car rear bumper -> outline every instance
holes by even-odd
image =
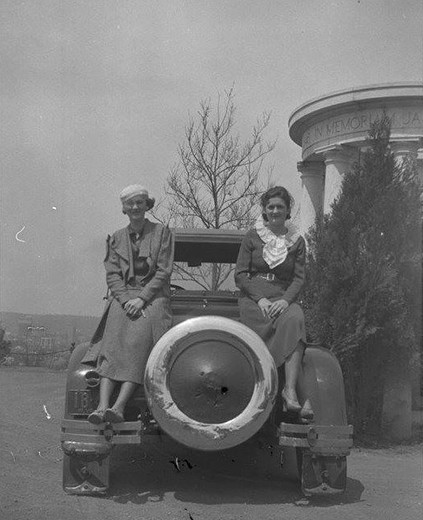
[[[62,448],[65,452],[70,451],[66,454],[72,455],[72,446],[82,446],[87,443],[99,446],[110,446],[118,444],[139,444],[145,429],[143,422],[139,421],[122,422],[117,424],[107,423],[96,425],[90,423],[86,420],[64,419],[61,425],[61,438]]]
[[[281,423],[278,429],[279,443],[280,446],[288,446],[307,449],[312,453],[317,455],[334,456],[344,456],[348,455],[353,445],[353,427],[350,425],[327,425],[301,424]]]

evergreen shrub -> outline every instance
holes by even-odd
[[[333,204],[330,215],[318,216],[316,223],[308,235],[308,265],[306,286],[303,300],[310,340],[319,342],[337,355],[344,374],[349,421],[354,425],[356,434],[380,435],[384,384],[393,371],[400,371],[407,367],[414,353],[421,347],[421,270],[422,264],[421,189],[414,160],[408,159],[398,166],[389,148],[390,120],[385,115],[371,127],[369,134],[369,147],[360,160],[344,178],[340,194]]]

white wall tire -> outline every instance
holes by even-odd
[[[269,416],[275,402],[277,390],[277,372],[273,359],[261,338],[249,328],[238,322],[218,316],[204,316],[187,320],[177,325],[170,330],[158,341],[149,357],[145,373],[144,386],[150,410],[162,429],[177,441],[192,448],[209,451],[226,449],[237,445],[247,440],[259,430]],[[213,422],[213,418],[226,416],[231,412],[225,409],[225,403],[231,403],[231,409],[236,409],[237,391],[243,389],[235,388],[235,400],[231,393],[232,387],[237,387],[237,380],[231,379],[233,368],[236,379],[240,373],[245,378],[245,368],[229,367],[220,375],[219,369],[211,369],[205,376],[213,376],[212,383],[204,390],[216,393],[208,395],[197,395],[201,402],[208,402],[214,394],[219,398],[219,385],[223,380],[228,394],[222,397],[221,411],[216,412],[212,405],[208,407],[212,420],[198,420],[202,413],[209,413],[200,406],[198,412],[187,415],[175,401],[174,397],[176,385],[171,389],[172,378],[177,378],[181,387],[181,373],[177,377],[171,374],[180,371],[191,358],[191,354],[200,352],[202,361],[191,372],[199,370],[211,349],[224,355],[248,365],[253,378],[252,390],[244,408],[234,416],[222,422]],[[216,366],[215,356],[206,362]],[[194,374],[197,381],[201,379],[199,374]],[[188,387],[192,382],[187,380]]]

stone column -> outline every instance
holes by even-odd
[[[398,166],[400,166],[405,158],[410,155],[413,158],[417,158],[418,149],[421,146],[420,141],[417,137],[416,139],[400,140],[394,140],[390,142],[390,147]]]
[[[411,438],[412,432],[412,419],[413,401],[421,405],[420,386],[421,375],[420,370],[407,367],[407,369],[402,375],[402,379],[398,373],[389,380],[384,393],[383,419],[385,434],[395,440],[407,440]],[[400,140],[395,140],[390,143],[390,147],[398,166],[401,166],[404,159],[409,155],[416,160],[416,165],[421,184],[423,185],[423,139],[417,137],[416,139]],[[415,362],[415,367],[419,364]]]
[[[384,393],[382,415],[382,424],[384,436],[392,440],[398,441],[409,440],[412,434],[412,389],[413,375],[407,360],[402,359],[401,362],[396,362],[387,375],[384,389]],[[421,146],[421,140],[418,138],[412,139],[394,140],[390,142],[390,148],[394,156],[397,166],[401,166],[405,158],[409,156],[417,160],[417,168],[422,167],[419,163],[418,151]]]
[[[324,205],[324,213],[329,213],[331,210],[331,205],[338,196],[340,192],[344,174],[352,168],[354,162],[357,158],[357,150],[350,147],[340,145],[336,145],[318,152],[323,155],[326,168],[325,175]]]
[[[415,140],[411,144],[409,140],[407,143],[407,147],[404,146],[400,148],[408,148],[408,154],[409,154],[416,159],[416,164],[417,172],[419,176],[420,182],[423,187],[423,138],[419,138],[421,139]],[[399,147],[398,143],[393,142],[391,148],[394,154]],[[401,159],[403,159],[406,153],[402,153]]]
[[[394,366],[388,367],[385,380],[382,411],[382,426],[383,436],[391,440],[399,441],[410,440],[412,433],[412,395],[411,372],[408,360],[400,360]]]
[[[420,181],[423,187],[423,142],[421,142],[420,145],[420,147],[417,152],[417,170],[419,175]]]
[[[325,169],[323,161],[305,161],[297,163],[297,168],[301,175],[302,186],[301,211],[301,221],[300,230],[303,235],[314,225],[316,216],[323,213],[324,179]]]

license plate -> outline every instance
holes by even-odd
[[[87,390],[78,390],[74,391],[68,391],[68,413],[78,415],[89,414],[95,409],[95,405],[91,391]]]

